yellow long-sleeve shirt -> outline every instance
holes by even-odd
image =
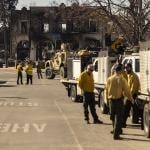
[[[132,98],[129,87],[126,80],[122,75],[123,74],[115,74],[110,77],[108,79],[106,83],[106,98],[109,99],[118,99],[124,96],[128,97],[129,100],[132,100]]]
[[[122,70],[121,73],[123,77],[127,80],[128,80],[128,77],[126,71]],[[115,66],[118,64],[114,64],[111,69],[111,75],[114,75],[115,73]]]
[[[23,68],[21,64],[20,64],[18,65],[17,66],[17,72],[22,72],[23,70]]]
[[[30,65],[27,65],[25,70],[27,74],[28,75],[33,75],[33,70],[32,65],[28,64]]]
[[[81,87],[81,91],[82,90],[85,92],[93,92],[94,90],[94,82],[93,75],[91,72],[90,75],[87,71],[83,71],[85,72],[82,72],[79,78],[79,84],[78,82],[80,89]]]
[[[130,74],[128,74],[128,85],[130,89],[130,91],[132,95],[137,94],[140,89],[140,82],[138,76],[133,72]]]
[[[122,75],[126,80],[127,81],[128,80],[128,76],[126,71],[123,70],[121,73],[122,73]]]

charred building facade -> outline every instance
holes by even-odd
[[[19,59],[23,60],[28,57],[30,57],[30,11],[25,8],[21,9],[23,10],[14,10],[12,13],[11,18],[10,35],[10,52],[11,56],[17,58],[15,59]]]
[[[12,13],[11,38],[11,43],[10,41],[11,49],[11,54],[15,56],[18,59],[22,59],[29,58],[33,60],[41,60],[46,59],[47,55],[50,51],[59,50],[61,43],[70,43],[70,50],[75,50],[84,48],[88,48],[92,50],[99,50],[103,47],[104,35],[103,37],[105,31],[106,23],[102,18],[95,14],[95,10],[98,7],[86,7],[74,5],[67,7],[63,4],[58,7],[30,7],[30,11],[24,8],[21,10],[16,10]]]

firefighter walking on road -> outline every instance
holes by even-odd
[[[42,69],[41,64],[42,63],[38,62],[37,67],[37,71],[38,79],[42,79],[43,78],[42,73]]]
[[[21,63],[20,62],[17,66],[17,84],[19,84],[19,80],[22,85],[23,83],[22,74],[23,68]]]
[[[110,132],[114,134],[113,135],[114,140],[121,139],[120,136],[120,135],[122,132],[122,128],[123,106],[123,98],[124,96],[128,97],[129,100],[132,100],[132,98],[129,87],[126,80],[122,75],[121,73],[122,71],[122,67],[120,65],[116,65],[114,69],[115,69],[115,74],[111,76],[107,79],[106,86],[106,97],[108,101],[109,99],[110,113],[110,118],[112,121],[113,129],[114,130]]]
[[[26,84],[28,85],[30,80],[30,84],[34,83],[33,82],[33,69],[32,62],[30,60],[27,65],[26,64],[26,68],[25,71],[27,76],[27,80]]]
[[[87,123],[87,124],[91,123],[89,121],[89,113],[88,106],[90,109],[90,111],[92,115],[93,119],[93,123],[96,124],[102,124],[103,122],[98,119],[98,116],[96,112],[95,103],[94,88],[94,84],[93,73],[92,75],[93,69],[94,69],[92,64],[91,64],[87,66],[87,70],[86,70],[83,72],[81,74],[79,78],[79,86],[81,89],[83,93],[83,100],[84,114],[85,120]]]
[[[135,104],[134,106],[134,102],[138,95],[140,88],[140,84],[139,77],[133,72],[132,65],[133,64],[129,63],[127,64],[126,65],[126,71],[128,75],[128,85],[130,89],[131,94],[134,100],[133,101],[133,107],[135,107],[135,110],[137,108]],[[130,114],[130,110],[132,105],[131,101],[127,99],[125,102],[124,109],[124,115],[123,119],[124,117],[123,123],[123,127],[126,127],[126,123],[127,119],[128,118]]]

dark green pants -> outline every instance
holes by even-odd
[[[126,125],[127,119],[130,115],[130,112],[132,104],[130,100],[126,100],[124,103],[124,107],[123,118],[123,126]]]
[[[114,99],[110,100],[110,118],[112,121],[113,128],[114,134],[114,138],[118,137],[122,128],[122,123],[123,119],[122,121],[123,115],[123,99],[121,98],[119,99]]]
[[[126,100],[124,103],[124,107],[123,118],[123,125],[126,125],[127,119],[130,115],[131,106],[132,107],[134,107],[138,112],[138,109],[135,103],[135,105],[132,105],[132,102],[130,100]],[[135,102],[136,97],[137,99],[137,94],[133,94],[132,96]]]
[[[90,109],[90,111],[92,115],[94,121],[97,121],[98,119],[98,118],[95,107],[95,97],[93,92],[84,92],[83,99],[84,114],[85,120],[89,120],[89,113],[88,106]]]
[[[19,80],[21,84],[23,84],[22,77],[22,72],[18,72],[17,80],[17,84],[19,84]]]

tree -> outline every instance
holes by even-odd
[[[6,34],[8,33],[7,31],[9,27],[10,24],[9,19],[10,21],[11,11],[15,9],[18,2],[18,0],[1,0],[0,3],[0,24],[1,22],[0,31],[1,29],[4,33],[4,41],[5,57],[5,63],[7,68],[8,49],[7,38],[7,36]]]
[[[55,6],[55,7],[60,5],[54,0],[52,1],[50,0],[49,3],[50,6]]]
[[[18,2],[18,0],[1,0],[0,3],[0,21],[3,25],[3,27],[5,27],[9,25],[9,24],[8,21],[9,23],[9,19],[11,12],[11,11],[15,9]]]
[[[103,15],[107,16],[113,23],[114,27],[115,27],[115,31],[121,33],[125,38],[131,45],[138,45],[139,41],[141,41],[145,40],[145,37],[148,32],[150,29],[150,1],[148,0],[85,0],[84,3],[89,5],[100,6],[99,9],[103,11]]]

